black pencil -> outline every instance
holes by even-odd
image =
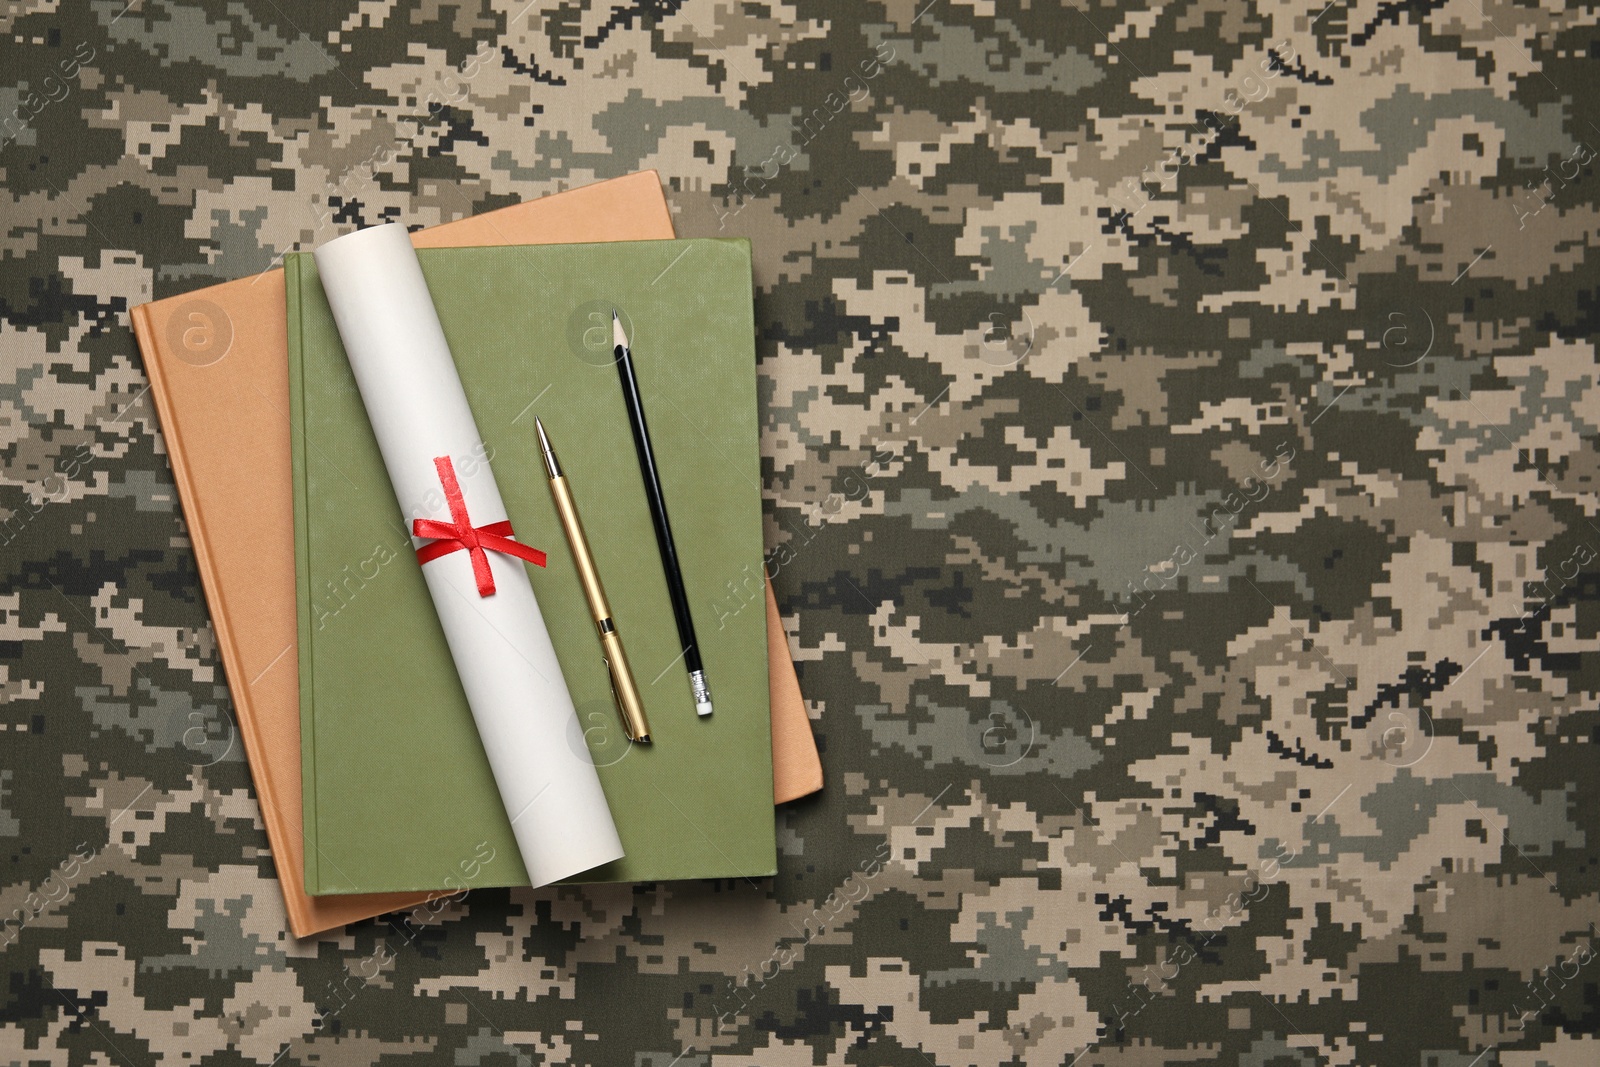
[[[711,695],[697,643],[687,595],[670,526],[664,496],[658,474],[627,337],[614,310],[613,315],[614,352],[646,492],[683,653],[683,657],[698,715],[707,716],[713,712]]]

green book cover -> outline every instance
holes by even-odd
[[[671,240],[598,244],[419,250],[421,263],[517,539],[548,553],[549,566],[527,568],[578,714],[579,729],[561,741],[595,762],[627,855],[577,880],[632,881],[772,875],[776,867],[765,615],[760,597],[729,597],[727,587],[761,570],[763,552],[750,256],[744,240]],[[311,255],[287,257],[307,892],[319,894],[527,885],[528,879],[409,537]],[[704,720],[695,713],[611,347],[611,308],[616,307],[627,330],[716,711]],[[649,716],[653,744],[632,746],[623,734],[592,621],[555,511],[538,450],[535,415],[546,424],[576,499]]]

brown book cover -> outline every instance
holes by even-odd
[[[285,282],[282,270],[273,271],[136,307],[130,313],[154,396],[283,892],[291,931],[300,937],[415,904],[427,895],[401,894],[313,897],[303,892],[303,846]],[[657,173],[646,171],[415,232],[411,238],[418,247],[661,239],[675,236]],[[774,681],[774,763],[818,758],[797,686],[779,703]],[[788,738],[801,726],[810,745],[777,744],[779,719]],[[774,669],[794,670],[785,644],[775,647]],[[774,791],[778,802],[804,794]]]
[[[774,790],[776,801],[780,803],[816,792],[823,787],[823,773],[815,740],[804,706],[797,676],[770,582],[764,582],[768,638],[768,662],[771,709],[771,732],[774,763]]]

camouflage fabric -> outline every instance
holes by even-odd
[[[1600,329],[1600,34],[1595,6],[1485,0],[1134,3],[929,0],[793,5],[694,0],[639,4],[22,1],[0,14],[0,522],[1,1062],[24,1064],[939,1064],[1592,1064],[1600,1061],[1600,775],[1600,524],[1596,336]],[[823,749],[827,790],[781,814],[779,876],[771,880],[488,892],[303,942],[291,940],[158,426],[126,314],[131,305],[268,268],[280,254],[386,218],[426,225],[648,166],[661,170],[682,236],[748,235],[756,253],[770,567]],[[737,610],[749,577],[733,574],[704,610]]]

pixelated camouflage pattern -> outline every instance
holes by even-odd
[[[891,0],[881,3],[218,2],[22,1],[0,14],[0,560],[1,1063],[811,1065],[1105,1064],[1550,1065],[1600,1063],[1600,812],[1595,744],[1600,738],[1600,416],[1595,389],[1600,290],[1600,34],[1595,7],[1526,0],[1142,3]],[[769,561],[827,768],[825,794],[784,811],[774,880],[488,891],[299,943],[291,939],[238,738],[224,677],[127,312],[132,305],[269,268],[281,254],[387,218],[423,226],[643,168],[660,169],[682,236],[748,235],[755,247]],[[749,578],[732,572],[695,610],[740,610]]]

